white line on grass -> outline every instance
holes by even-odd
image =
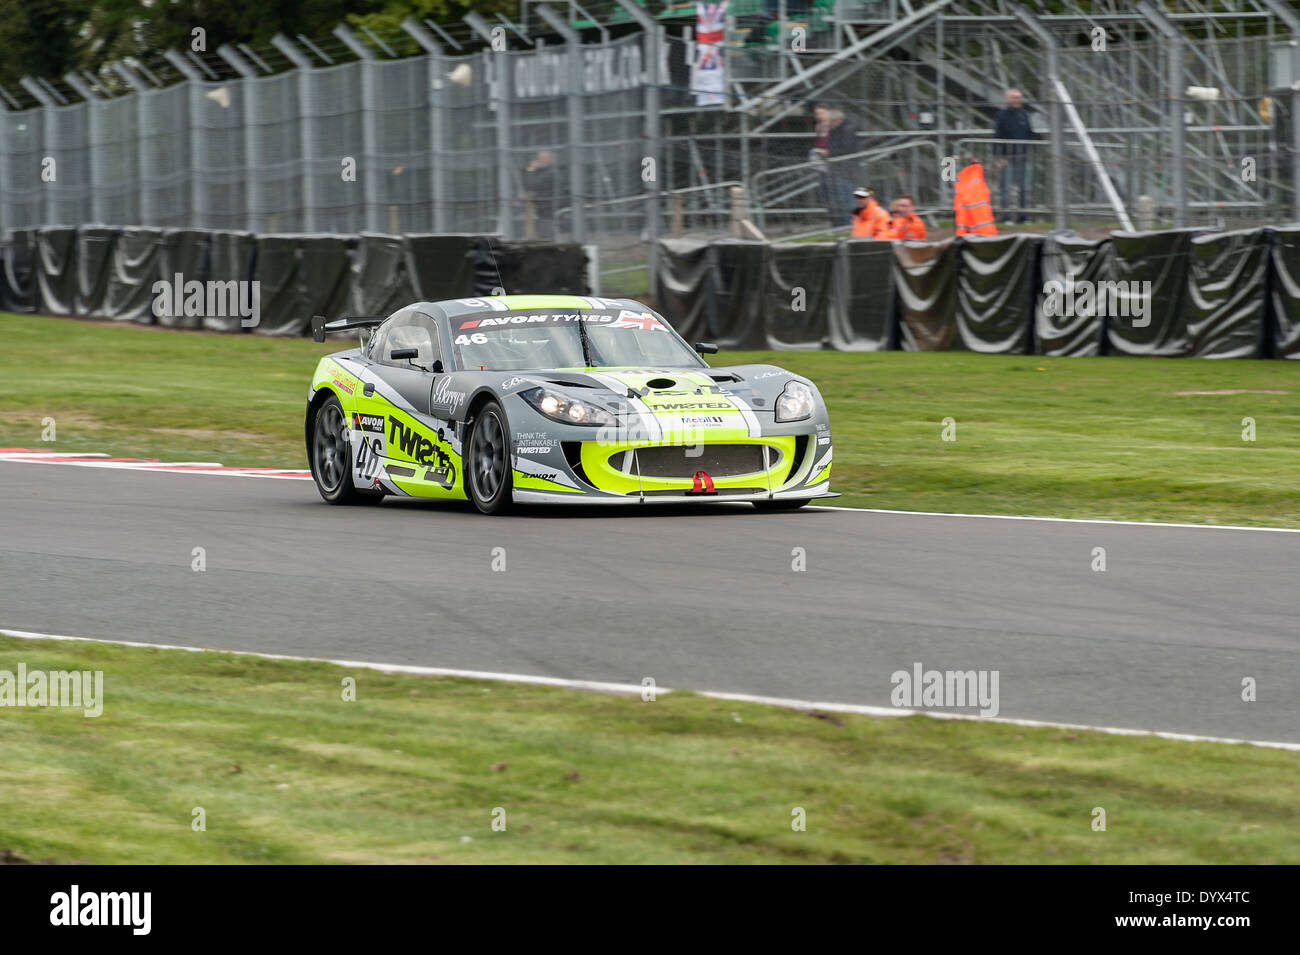
[[[20,639],[78,642],[202,653],[223,653],[271,660],[324,663],[341,667],[424,676],[439,676],[508,682],[632,695],[641,695],[642,685],[521,674],[307,657],[259,652],[159,644],[0,629],[0,634]],[[1115,735],[1155,737],[1168,740],[1246,745],[1300,752],[1300,743],[1227,738],[1141,729],[1110,727],[1002,717],[983,717],[969,714],[794,699],[715,691],[689,691],[712,699],[759,704],[806,711],[826,711],[879,717],[924,716],[937,719],[963,720],[1029,727],[1098,732]],[[673,692],[672,688],[655,686],[656,696]]]

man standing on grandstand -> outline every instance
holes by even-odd
[[[532,200],[536,224],[536,238],[543,240],[554,240],[556,236],[555,225],[555,215],[557,184],[555,158],[553,151],[549,149],[541,149],[535,155],[523,172],[523,179],[526,196]]]
[[[993,137],[998,140],[1013,140],[1018,142],[995,143],[996,168],[1000,171],[999,195],[1003,223],[1011,223],[1011,211],[1014,207],[1018,212],[1017,222],[1025,223],[1029,187],[1030,167],[1028,148],[1023,142],[1037,139],[1031,127],[1027,111],[1023,107],[1023,95],[1020,90],[1012,88],[1006,92],[1006,106],[997,112]],[[1011,189],[1018,189],[1018,201],[1013,207]]]
[[[852,223],[851,192],[857,177],[856,160],[829,161],[858,151],[856,127],[847,120],[842,112],[819,102],[814,109],[816,139],[809,157],[821,164],[822,191],[832,227],[836,228]]]

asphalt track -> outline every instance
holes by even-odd
[[[744,505],[673,508],[537,510],[505,518],[484,518],[467,506],[388,501],[379,507],[343,508],[324,506],[310,482],[0,463],[0,628],[79,636],[629,683],[652,677],[662,686],[883,706],[889,706],[892,672],[924,668],[1000,671],[1000,716],[1282,742],[1300,742],[1300,634],[1295,611],[1300,565],[1300,534],[1224,529],[1026,521],[824,510],[761,514]],[[1244,677],[1258,680],[1258,701],[1240,699]],[[205,548],[206,572],[191,570],[193,548]],[[1106,548],[1107,571],[1092,571],[1095,547]],[[806,572],[792,571],[794,547],[806,553]],[[493,572],[493,548],[504,548],[506,570]]]

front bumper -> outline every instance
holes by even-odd
[[[578,495],[514,488],[513,499],[518,503],[587,505],[594,504],[625,505],[634,504],[690,504],[804,499],[837,498],[840,494],[830,492],[828,482],[819,486],[769,494],[765,491],[754,493],[685,494],[679,493],[648,496],[595,494]]]

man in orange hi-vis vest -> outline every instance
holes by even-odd
[[[879,204],[874,197],[873,191],[861,186],[852,193],[858,208],[853,216],[851,236],[878,239],[885,239],[890,226],[890,216]]]
[[[998,235],[982,165],[972,156],[968,164],[958,173],[954,203],[956,218],[956,234]]]

